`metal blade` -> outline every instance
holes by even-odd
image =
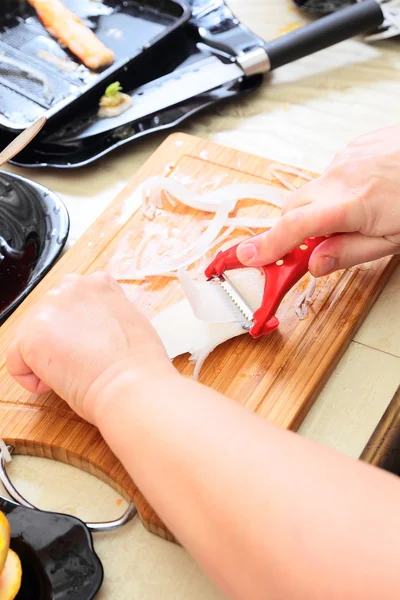
[[[159,111],[190,98],[214,89],[220,86],[243,77],[245,72],[235,63],[224,63],[214,55],[185,68],[177,70],[170,74],[136,89],[132,96],[134,105],[128,112],[131,121]]]
[[[136,122],[145,117],[154,114],[157,120],[157,113],[199,95],[215,89],[225,84],[236,81],[245,75],[243,71],[235,62],[225,63],[215,56],[210,56],[141,86],[130,93],[133,103],[132,107],[117,117],[102,119],[95,119],[79,131],[79,139],[106,132],[131,123]],[[66,142],[72,136],[63,136]],[[72,137],[76,137],[76,130]]]
[[[250,330],[253,324],[253,312],[251,308],[229,278],[224,273],[220,277],[216,277],[212,280],[218,283],[229,301],[231,309],[236,319],[243,329]]]

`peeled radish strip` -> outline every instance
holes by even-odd
[[[233,184],[209,193],[200,195],[190,190],[177,181],[170,178],[160,177],[154,177],[148,179],[141,184],[128,204],[124,206],[120,218],[120,223],[125,223],[129,217],[138,207],[140,202],[144,215],[150,219],[154,218],[157,208],[161,208],[164,200],[171,204],[176,200],[193,209],[216,213],[206,229],[194,242],[187,245],[185,249],[173,256],[164,258],[142,269],[138,268],[129,269],[128,273],[117,270],[113,275],[118,279],[137,281],[153,276],[157,276],[186,268],[207,254],[220,232],[225,226],[267,228],[275,224],[276,219],[267,219],[244,217],[228,217],[239,201],[246,198],[265,202],[277,207],[281,207],[285,192],[275,187],[257,184]]]
[[[122,209],[119,220],[123,225],[140,206],[145,217],[151,220],[155,217],[158,209],[166,209],[166,205],[175,205],[177,201],[195,210],[214,213],[214,217],[208,221],[206,229],[193,241],[174,255],[158,257],[154,264],[141,268],[137,266],[140,260],[136,253],[135,265],[129,265],[129,273],[113,273],[116,278],[127,281],[139,280],[154,276],[175,277],[176,272],[186,298],[162,311],[152,319],[152,323],[159,335],[171,360],[180,355],[189,353],[191,359],[195,364],[194,375],[196,379],[208,355],[220,344],[246,332],[237,321],[234,306],[217,283],[193,280],[185,269],[202,259],[207,261],[207,253],[230,237],[236,229],[246,229],[251,236],[254,229],[268,229],[276,223],[277,218],[271,217],[262,218],[245,216],[230,217],[239,200],[248,199],[263,201],[280,208],[287,192],[275,187],[255,184],[234,184],[206,194],[197,194],[172,178],[154,177],[144,181]],[[229,272],[229,277],[255,311],[261,304],[265,281],[260,272],[254,269],[241,269]],[[306,291],[296,304],[295,309],[300,319],[304,318],[315,287],[315,281],[311,281]],[[279,171],[311,180],[300,172],[277,165],[272,165],[272,173],[287,189],[296,189],[277,173]],[[143,241],[139,246],[142,252]]]
[[[191,360],[196,362],[201,355],[208,354],[216,347],[227,340],[246,333],[237,322],[208,323],[197,318],[194,313],[188,300],[185,299],[167,308],[153,318],[152,323],[162,341],[170,359],[187,353],[191,353]]]
[[[152,319],[152,323],[161,339],[168,355],[171,359],[190,352],[191,359],[195,364],[194,377],[198,375],[201,367],[209,354],[220,344],[234,337],[247,333],[236,320],[233,305],[223,291],[210,282],[191,281],[187,273],[180,273],[180,279],[187,297],[183,300],[167,308]],[[244,294],[251,307],[255,309],[260,306],[264,287],[264,277],[256,269],[243,269],[230,272],[230,278],[239,291]]]
[[[142,280],[148,277],[161,275],[162,273],[174,271],[184,268],[192,264],[204,256],[219,233],[226,223],[230,209],[223,206],[221,210],[217,211],[208,228],[194,241],[176,255],[168,258],[164,258],[150,266],[142,269],[130,270],[128,274],[113,273],[114,277],[127,279],[128,276],[130,280]]]
[[[196,210],[201,210],[207,212],[216,212],[224,205],[231,205],[231,212],[240,200],[251,199],[266,202],[281,209],[285,196],[288,192],[277,187],[259,184],[233,184],[205,194],[197,194],[174,179],[158,176],[145,180],[137,189],[124,205],[119,220],[123,225],[141,205],[143,213],[148,219],[153,219],[156,213],[157,208],[162,208],[164,199],[173,206],[177,201]]]
[[[286,192],[277,187],[260,184],[232,184],[204,194],[197,194],[174,179],[161,177],[155,177],[147,179],[141,186],[140,189],[142,196],[142,204],[145,210],[149,210],[150,213],[157,208],[161,208],[160,203],[162,196],[161,191],[169,193],[175,199],[193,209],[208,212],[215,212],[223,205],[231,205],[231,211],[235,207],[239,200],[248,199],[263,201],[280,208]]]
[[[313,301],[313,297],[315,292],[316,286],[316,278],[312,276],[311,277],[310,281],[305,291],[300,295],[295,304],[294,307],[296,314],[300,320],[303,320],[307,315],[310,307]]]
[[[306,298],[305,298],[308,303],[311,303],[316,287],[316,285],[317,279],[313,276],[311,276],[311,278],[306,290]]]
[[[12,458],[7,446],[4,441],[0,438],[0,453],[1,457],[5,460],[6,463],[11,462]]]
[[[191,279],[186,271],[179,271],[178,276],[182,289],[191,307],[194,314],[199,320],[211,323],[215,323],[236,322],[235,314],[229,309],[229,299],[224,297],[224,293],[217,282],[200,281]]]
[[[208,252],[212,251],[215,247],[219,246],[231,236],[236,229],[235,227],[229,227],[217,238],[213,242],[209,248]],[[229,246],[235,245],[243,241],[248,237],[254,235],[254,231],[246,227],[238,227],[238,228],[249,235],[239,235],[229,241]],[[210,261],[208,254],[205,254],[202,259],[200,266],[196,269],[199,273],[203,274]],[[172,272],[163,272],[159,274],[159,276],[171,278],[179,278],[179,273],[183,271],[186,272],[183,268],[178,271]],[[138,249],[141,244],[140,242]],[[137,264],[135,260],[135,265]]]
[[[215,239],[211,246],[209,247],[209,251],[212,251],[215,247],[219,246],[226,240],[231,236],[236,229],[235,227],[230,227],[225,230],[225,232]],[[230,241],[229,246],[238,244],[249,236],[254,235],[254,231],[245,227],[241,227],[237,229],[239,229],[248,234],[249,235],[239,235],[231,240]],[[204,272],[210,261],[208,254],[204,255],[201,264],[201,266],[196,270],[200,273],[204,273]],[[159,276],[171,278],[179,278],[179,273],[186,272],[183,268],[179,271],[173,272],[164,272],[159,274]]]
[[[199,378],[200,372],[204,364],[210,353],[207,349],[204,352],[199,355],[198,356],[196,360],[192,359],[191,359],[194,364],[193,378],[194,380],[198,380]]]
[[[315,178],[298,169],[291,167],[286,166],[273,163],[269,166],[269,170],[272,175],[283,185],[290,191],[297,191],[298,188],[296,187],[284,177],[280,173],[285,173],[293,176],[298,177],[309,182]]]
[[[235,227],[228,227],[219,237],[215,239],[213,243],[210,247],[209,250],[211,250],[215,247],[220,245],[224,241],[231,236],[235,229]]]

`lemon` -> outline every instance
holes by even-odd
[[[10,529],[9,524],[4,514],[0,511],[0,574],[2,573],[7,557],[10,541]]]
[[[15,552],[9,549],[7,556],[6,562],[2,573],[0,577],[0,600],[14,600],[21,586],[22,572],[21,564],[19,558]]]

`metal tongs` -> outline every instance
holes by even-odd
[[[207,279],[218,281],[222,289],[233,304],[235,314],[238,310],[241,316],[238,320],[244,329],[248,331],[253,338],[257,338],[274,330],[279,326],[279,321],[275,314],[284,297],[289,291],[308,271],[308,265],[311,255],[315,248],[329,236],[307,238],[302,245],[300,245],[276,262],[259,268],[263,273],[265,277],[264,291],[261,306],[254,312],[245,299],[226,275],[224,271],[243,268],[248,268],[240,262],[237,256],[237,250],[238,244],[224,251],[218,253],[205,272]]]
[[[374,42],[392,38],[400,35],[400,0],[383,0],[380,4],[384,17],[384,21],[377,29],[375,33],[372,33],[364,37],[365,42]]]

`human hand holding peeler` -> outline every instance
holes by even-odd
[[[219,252],[205,271],[207,279],[215,279],[219,281],[223,289],[231,300],[246,319],[246,325],[242,326],[248,330],[252,337],[257,338],[274,330],[280,325],[275,313],[283,299],[289,291],[308,271],[308,266],[311,255],[317,246],[323,242],[328,236],[307,238],[303,243],[292,250],[281,259],[273,263],[258,268],[265,276],[263,297],[261,305],[254,313],[246,301],[226,275],[225,271],[243,268],[249,268],[240,262],[237,256],[238,244],[224,251]]]

